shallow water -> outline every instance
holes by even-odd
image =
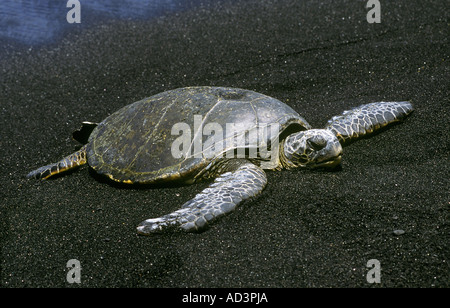
[[[203,4],[201,0],[188,1],[184,0],[106,0],[84,1],[83,0],[73,1],[79,3],[79,11],[80,23],[69,23],[67,18],[68,14],[75,6],[71,0],[2,0],[0,3],[0,39],[12,41],[27,45],[34,45],[50,43],[56,39],[65,31],[69,31],[83,27],[89,27],[94,25],[99,21],[123,19],[145,20],[166,14],[182,11]],[[74,16],[73,11],[69,15]]]

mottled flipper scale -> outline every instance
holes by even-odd
[[[249,162],[245,162],[233,167],[231,171],[222,174],[216,178],[215,182],[198,194],[191,200],[185,203],[181,209],[159,218],[144,220],[137,228],[138,233],[146,235],[160,232],[166,229],[178,228],[188,232],[198,231],[203,229],[214,220],[234,210],[238,204],[247,199],[257,195],[263,190],[267,182],[265,172],[259,167]]]
[[[413,111],[413,106],[408,102],[377,102],[375,103],[366,104],[344,112],[342,115],[336,116],[329,120],[325,128],[333,132],[338,138],[341,143],[344,143],[355,140],[368,134],[391,123],[399,121],[409,114]]]
[[[84,164],[87,162],[86,157],[86,144],[78,151],[64,158],[56,163],[47,165],[39,168],[31,172],[27,176],[27,178],[46,179],[53,175],[61,173],[68,170]]]

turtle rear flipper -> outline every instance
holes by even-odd
[[[58,162],[41,167],[31,172],[27,176],[27,178],[46,179],[52,176],[85,164],[87,162],[86,157],[86,145],[81,148],[81,149],[74,153],[64,158]]]
[[[413,111],[413,107],[411,103],[407,102],[377,102],[375,103],[366,104],[344,112],[342,115],[336,116],[329,120],[325,128],[333,132],[338,138],[341,144],[360,138],[390,124],[401,120]]]
[[[212,221],[233,211],[239,203],[245,200],[255,196],[262,192],[267,182],[265,172],[259,167],[247,161],[242,162],[237,160],[233,160],[233,164],[227,168],[227,172],[223,173],[216,179],[214,183],[183,205],[181,209],[162,217],[143,221],[137,228],[138,234],[148,235],[170,229],[177,228],[189,232],[204,230]]]

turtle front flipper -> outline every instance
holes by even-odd
[[[329,120],[325,128],[333,132],[338,138],[341,144],[352,141],[371,133],[387,125],[401,120],[413,111],[413,106],[408,102],[377,102],[375,103],[366,104],[344,112],[342,115],[336,116]]]
[[[153,233],[158,233],[166,229],[170,229],[177,228],[189,232],[204,230],[212,221],[233,211],[239,203],[245,200],[255,196],[262,192],[267,182],[265,172],[259,167],[247,161],[243,162],[236,160],[237,163],[230,167],[216,179],[214,183],[183,205],[181,209],[162,217],[143,221],[137,228],[138,234],[149,235]]]
[[[47,165],[39,168],[31,172],[27,176],[27,178],[46,179],[53,175],[61,173],[68,170],[84,164],[87,162],[86,157],[86,144],[78,151],[64,158],[56,163]]]

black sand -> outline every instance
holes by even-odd
[[[94,28],[68,34],[62,41],[49,46],[2,53],[0,60],[1,148],[1,266],[0,279],[2,287],[390,287],[449,287],[449,231],[448,220],[449,192],[449,57],[448,6],[446,1],[382,1],[381,24],[367,24],[365,1],[257,1],[225,2],[146,22],[109,22]],[[345,149],[342,170],[334,172],[304,171],[273,172],[268,174],[269,184],[261,196],[243,206],[202,234],[171,234],[149,237],[136,236],[135,227],[143,219],[160,216],[176,209],[208,184],[164,189],[124,189],[100,180],[85,168],[46,182],[26,180],[25,175],[34,168],[52,162],[74,151],[78,144],[69,137],[83,120],[99,121],[122,106],[165,90],[192,85],[219,85],[251,89],[280,99],[301,113],[313,126],[320,127],[332,116],[359,104],[383,100],[411,100],[416,110],[405,122],[371,138],[356,142]],[[68,259],[80,260],[82,268],[80,286],[66,281]],[[369,284],[366,279],[369,259],[378,259],[381,265],[381,284]],[[395,235],[394,230],[403,230],[405,234]]]

